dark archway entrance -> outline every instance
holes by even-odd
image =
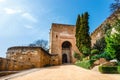
[[[64,63],[68,63],[67,58],[67,54],[62,54],[62,61],[63,65]]]
[[[62,64],[67,63],[71,63],[71,43],[67,41],[66,41],[62,43]]]

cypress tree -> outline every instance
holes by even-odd
[[[90,54],[91,40],[89,34],[89,23],[88,22],[89,16],[87,12],[86,12],[80,16],[77,20],[76,25],[76,45],[81,53],[84,53],[82,54],[86,56],[90,55]],[[78,20],[79,20],[79,21],[78,22]]]
[[[89,16],[88,12],[85,12],[84,16],[85,22],[84,21],[85,33],[85,44],[86,48],[90,49],[91,47],[91,40],[89,30],[89,24],[88,19],[89,21]]]
[[[76,23],[76,35],[75,33],[76,41],[76,45],[79,49],[80,46],[78,45],[80,45],[79,40],[79,29],[81,24],[80,19],[81,18],[80,15],[78,15]]]

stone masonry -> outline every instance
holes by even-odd
[[[75,53],[80,53],[76,46],[75,30],[77,28],[73,25],[61,24],[59,24],[53,23],[51,28],[50,31],[50,48],[49,52],[52,54],[58,54],[58,58],[59,62],[58,62],[59,64],[66,63],[74,63],[76,59],[73,57],[74,53],[77,52]]]
[[[103,37],[104,37],[105,33],[104,35],[103,29],[106,24],[114,25],[113,24],[115,23],[116,19],[116,18],[120,19],[120,13],[119,15],[120,12],[118,11],[115,12],[108,17],[103,23],[92,32],[91,37],[91,42],[92,46],[97,42],[95,41]]]
[[[47,66],[52,65],[58,65],[58,61],[57,58],[58,60],[57,54],[52,55],[50,54],[40,47],[36,47],[22,46],[15,46],[17,47],[12,47],[8,48],[7,53],[5,54],[7,54],[6,58],[0,58],[0,71],[6,71],[10,70],[8,71],[12,70],[10,71],[16,70],[14,71],[21,70],[32,68],[38,68]]]

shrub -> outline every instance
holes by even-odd
[[[102,73],[112,73],[110,74],[115,73],[120,73],[120,66],[99,66],[99,71]]]
[[[91,56],[91,59],[95,59],[104,58],[107,60],[111,60],[110,56],[105,52],[103,52],[103,53],[95,55],[96,56]]]
[[[102,57],[99,55],[94,55],[96,56],[91,56],[91,59],[96,60]]]
[[[120,62],[118,62],[118,66],[120,66]]]
[[[74,54],[74,58],[77,58],[75,59],[80,60],[80,55],[79,54],[75,52]]]
[[[120,67],[119,65],[117,71],[118,69],[118,73],[120,73]]]
[[[90,52],[90,48],[88,48],[85,46],[82,47],[82,52],[84,56],[89,56]]]
[[[105,38],[103,37],[101,38],[96,40],[96,42],[93,46],[92,49],[96,49],[100,51],[98,52],[101,53],[105,50],[104,49],[106,46]]]
[[[99,50],[98,49],[94,49],[92,50],[91,51],[91,55],[98,54],[99,54]]]
[[[84,61],[78,61],[75,63],[76,65],[84,68],[89,69],[91,68],[94,61],[92,60],[86,60]]]
[[[101,54],[100,55],[101,58],[105,58],[107,60],[111,60],[112,59],[108,53],[106,52],[104,52]]]

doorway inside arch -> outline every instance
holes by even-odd
[[[64,63],[68,63],[67,56],[67,54],[62,54],[62,61],[63,65]]]
[[[62,43],[62,64],[67,63],[71,63],[71,43],[68,41],[66,41]]]

